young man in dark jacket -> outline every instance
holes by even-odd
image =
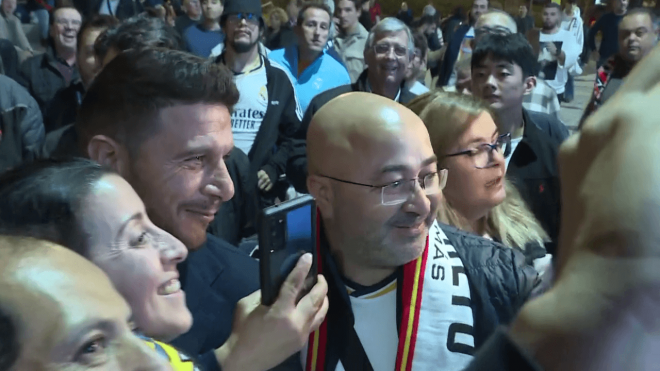
[[[401,362],[412,363],[412,370],[461,370],[469,364],[474,353],[501,324],[509,324],[539,281],[537,272],[526,263],[522,253],[486,239],[451,228],[435,221],[448,171],[439,168],[425,125],[412,111],[386,97],[360,92],[350,92],[334,99],[322,107],[312,119],[308,139],[309,163],[308,189],[317,200],[321,221],[320,233],[319,270],[328,278],[330,307],[326,321],[318,332],[311,337],[307,351],[302,353],[307,369],[332,371],[337,369],[384,370],[399,369]]]
[[[221,22],[226,34],[225,51],[217,58],[216,62],[225,65],[233,72],[234,81],[241,96],[232,113],[232,132],[236,146],[249,155],[251,171],[257,178],[257,182],[254,186],[260,195],[260,207],[272,205],[276,197],[283,200],[289,183],[285,180],[285,168],[292,146],[291,139],[300,126],[302,115],[291,80],[284,68],[261,54],[259,42],[265,26],[261,12],[261,3],[257,0],[227,0]]]
[[[37,104],[25,89],[16,82],[4,75],[0,75],[0,173],[26,161],[30,161],[38,157],[41,148],[44,142],[45,134],[41,113]]]
[[[403,22],[395,18],[390,17],[382,20],[370,31],[364,55],[368,67],[353,84],[340,86],[317,95],[310,103],[306,111],[300,128],[296,133],[292,152],[287,162],[286,174],[289,179],[298,192],[307,193],[306,185],[307,169],[306,146],[307,130],[314,114],[325,104],[336,97],[345,93],[354,91],[369,92],[386,97],[400,103],[405,104],[415,98],[416,94],[411,93],[405,85],[406,69],[415,51],[408,49],[414,42],[413,34]],[[382,45],[391,45],[383,49]]]
[[[559,230],[560,194],[557,161],[559,146],[568,135],[568,131],[564,125],[553,117],[546,114],[528,111],[523,108],[524,94],[530,94],[536,83],[535,75],[536,63],[532,49],[525,37],[519,34],[486,34],[477,41],[472,57],[472,73],[473,95],[486,100],[498,115],[498,126],[500,133],[511,133],[511,147],[504,152],[507,162],[507,175],[514,183],[534,214],[553,241],[557,241]],[[556,251],[547,251],[554,255]]]

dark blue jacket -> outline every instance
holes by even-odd
[[[459,26],[453,34],[451,38],[448,42],[448,45],[440,68],[437,86],[442,87],[446,86],[454,69],[454,66],[458,57],[459,51],[464,38],[470,28],[470,25],[466,23]]]
[[[234,310],[239,300],[259,289],[259,267],[257,262],[230,244],[211,235],[207,235],[207,242],[199,250],[189,253],[187,260],[178,266],[182,288],[186,294],[186,303],[193,316],[193,326],[189,331],[170,343],[189,354],[199,355],[198,361],[206,371],[219,370],[213,351],[224,343],[231,333]]]
[[[614,54],[618,52],[618,25],[623,17],[622,15],[617,15],[613,13],[607,13],[600,17],[598,21],[595,23],[589,31],[587,38],[588,47],[592,50],[596,50],[595,41],[595,37],[598,32],[602,32],[602,39],[599,50],[600,60],[604,61]]]

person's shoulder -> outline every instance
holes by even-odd
[[[281,48],[273,50],[272,50],[268,53],[268,57],[271,61],[275,61],[279,62],[283,61],[286,53],[286,48]]]
[[[24,87],[14,80],[4,75],[0,75],[0,94],[5,97],[0,100],[0,106],[4,107],[7,105],[23,104],[26,105],[30,102],[31,96],[28,91]]]
[[[466,269],[479,270],[485,266],[492,266],[498,264],[502,264],[510,266],[514,263],[516,255],[513,249],[505,246],[497,242],[469,232],[464,231],[449,225],[438,223],[452,245],[460,255],[466,268]],[[518,252],[520,256],[524,258],[521,252]]]
[[[256,264],[256,261],[244,253],[234,246],[222,239],[210,234],[207,234],[207,240],[204,247],[203,247],[198,251],[201,251],[205,249],[216,257],[221,259],[230,258],[233,262],[235,258],[237,262],[251,262],[248,265]]]
[[[328,90],[321,93],[312,99],[310,106],[314,103],[319,106],[324,104],[336,97],[340,95],[345,93],[352,92],[353,88],[351,84],[346,84]]]

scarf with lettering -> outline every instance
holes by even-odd
[[[461,259],[438,223],[434,222],[430,230],[426,246],[421,256],[403,266],[398,277],[397,292],[397,322],[399,337],[395,371],[440,370],[460,370],[466,367],[471,360],[474,349],[473,317],[468,280]],[[323,273],[329,283],[330,311],[319,329],[310,335],[306,359],[306,371],[332,371],[345,369],[341,362],[348,351],[346,339],[354,320],[345,287],[321,236],[319,240],[319,273]]]

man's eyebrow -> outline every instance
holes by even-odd
[[[403,172],[411,169],[409,166],[405,165],[390,165],[383,167],[380,172],[381,176],[383,174],[395,172]],[[432,155],[432,156],[422,161],[421,167],[425,167],[432,164],[437,162],[437,157],[436,155]]]

